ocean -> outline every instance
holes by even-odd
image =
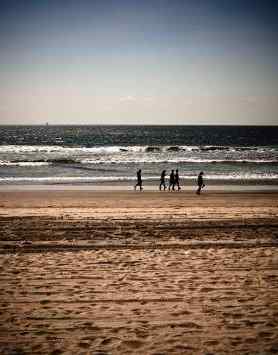
[[[168,177],[171,169],[179,169],[181,180],[181,185],[195,184],[196,178],[200,170],[204,171],[204,178],[207,184],[278,184],[278,126],[134,126],[63,126],[45,125],[43,126],[0,126],[0,184],[94,184],[105,183],[110,185],[119,183],[132,185],[136,179],[136,170],[141,169],[144,184],[159,184],[159,178],[162,170],[166,169]]]

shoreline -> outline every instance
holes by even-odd
[[[112,185],[110,184],[100,183],[98,184],[29,184],[19,184],[21,185],[10,184],[0,185],[0,192],[13,191],[75,191],[114,192],[112,191],[124,192],[129,191],[134,192],[133,185],[122,184],[118,184]],[[255,193],[260,192],[278,192],[278,185],[260,185],[246,184],[242,185],[230,184],[222,184],[220,185],[210,185],[203,189],[201,194],[208,194],[218,192],[251,192]],[[168,193],[168,190],[164,191],[159,191],[157,185],[143,185],[144,191],[162,193]],[[186,192],[195,192],[198,186],[188,186],[184,185],[179,193]],[[136,192],[139,192],[138,188]]]

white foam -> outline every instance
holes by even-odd
[[[42,145],[38,146],[30,145],[0,145],[0,153],[14,153],[18,154],[23,153],[51,153],[74,154],[88,153],[99,154],[109,154],[118,153],[128,151],[138,152],[145,151],[146,147],[136,146],[124,147],[126,146],[108,146],[86,147],[74,147],[56,146]]]
[[[234,152],[238,149],[244,151],[245,149],[249,151],[253,149],[256,152],[262,153],[267,152],[277,152],[277,149],[273,147],[245,147],[237,146],[233,147],[215,146],[203,146],[171,145],[158,146],[153,145],[135,146],[106,146],[84,147],[67,147],[60,145],[56,145],[52,146],[48,145],[0,145],[0,153],[14,153],[18,154],[23,153],[54,153],[52,152],[67,154],[79,154],[83,153],[100,154],[110,154],[130,152],[139,153],[145,153],[149,148],[149,153],[154,153],[159,151],[171,153],[170,152],[176,153],[175,148],[179,151],[186,151],[190,152],[195,151],[202,151],[202,149],[211,149],[214,151],[213,147],[217,151],[218,147],[220,151],[226,149],[229,151]],[[152,148],[154,151],[152,152]]]
[[[11,166],[28,167],[32,167],[47,166],[51,164],[48,162],[27,162],[29,161],[23,162],[16,162],[0,161],[0,166]]]
[[[197,159],[187,158],[165,159],[154,158],[153,156],[145,156],[140,159],[130,159],[130,157],[126,157],[124,160],[122,156],[117,159],[113,159],[106,157],[106,159],[92,159],[88,158],[80,160],[81,161],[76,160],[76,163],[97,165],[98,164],[144,164],[146,163],[151,164],[155,163],[156,164],[181,164],[183,163],[188,164],[192,163],[193,164],[197,163],[200,164],[237,164],[242,163],[265,164],[278,164],[278,160],[274,159],[264,159],[260,160],[256,159],[237,159],[233,160],[227,159]],[[45,166],[51,165],[52,163],[59,164],[59,159],[65,160],[69,158],[64,158],[60,158],[52,159],[53,161],[35,161],[22,161],[16,162],[4,161],[0,161],[0,166],[36,167]],[[73,164],[74,160],[70,158],[70,163]]]
[[[130,159],[128,156],[125,160],[123,157],[119,157],[119,159],[88,159],[90,158],[81,160],[81,163],[86,164],[103,164],[107,163],[116,164],[133,164],[156,163],[169,163],[173,164],[184,163],[200,163],[204,164],[209,163],[223,163],[221,164],[228,163],[232,164],[243,163],[252,163],[257,164],[278,163],[278,160],[274,159],[266,159],[262,160],[254,159],[237,159],[233,160],[229,159],[198,159],[186,158],[164,159],[155,158],[152,156],[145,156],[140,159]]]
[[[16,183],[25,182],[48,183],[61,183],[92,182],[127,181],[133,181],[137,179],[133,176],[101,176],[79,177],[72,177],[68,176],[58,177],[32,177],[0,177],[0,183]],[[233,181],[268,180],[273,180],[278,179],[278,174],[251,174],[247,173],[243,174],[208,174],[203,177],[207,180],[228,180]],[[189,174],[187,175],[181,175],[180,178],[184,180],[189,180],[196,179],[196,174]],[[143,176],[143,181],[147,181],[160,180],[160,176]]]

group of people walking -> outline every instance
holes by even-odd
[[[179,172],[177,168],[175,172],[172,168],[169,178],[169,182],[168,189],[170,191],[175,191],[176,186],[179,192],[181,190]],[[205,174],[201,171],[198,176],[197,181],[198,188],[196,192],[199,196],[201,189],[205,187],[205,185],[203,179],[203,174]],[[161,174],[160,181],[159,190],[162,190],[163,187],[164,192],[167,188],[166,181],[166,170],[163,170]],[[137,182],[135,186],[134,185],[134,190],[136,190],[138,186],[139,187],[141,192],[143,190],[142,183],[142,179],[141,170],[140,168],[137,172]]]
[[[169,183],[168,190],[174,191],[176,186],[177,186],[178,190],[180,190],[181,189],[180,184],[179,172],[178,169],[176,171],[172,170],[171,171],[169,178]],[[166,182],[166,170],[163,170],[161,174],[160,181],[159,190],[163,189],[161,188],[163,187],[165,191],[167,189]]]

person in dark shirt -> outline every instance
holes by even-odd
[[[179,187],[178,188],[178,190],[181,190],[180,183],[180,181],[178,169],[176,169],[176,172],[174,176],[175,184],[175,186]]]
[[[159,190],[161,190],[163,185],[164,188],[164,192],[166,189],[166,183],[165,178],[166,174],[166,170],[163,170],[161,174],[160,181]]]
[[[200,195],[201,189],[205,187],[205,185],[203,179],[203,174],[205,174],[201,171],[198,176],[197,182],[198,188],[196,192],[199,196]]]
[[[140,191],[141,191],[143,190],[142,183],[141,169],[140,168],[137,172],[137,182],[135,186],[134,185],[134,189],[135,191],[138,185],[140,187]]]
[[[169,186],[168,188],[170,192],[170,190],[174,191],[175,189],[175,177],[174,170],[171,170],[171,172],[169,182]]]

